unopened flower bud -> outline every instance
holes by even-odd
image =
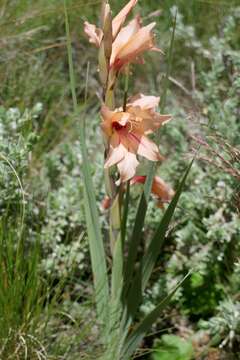
[[[107,60],[107,62],[108,64],[111,56],[112,50],[113,35],[112,37],[112,17],[110,8],[109,4],[106,4],[105,8],[105,12],[103,28],[103,38],[105,55]]]
[[[100,26],[103,30],[105,17],[106,10],[106,6],[108,3],[108,1],[106,0],[102,0],[101,8],[100,19]]]
[[[104,46],[104,42],[102,42],[99,49],[99,54],[98,58],[99,64],[99,75],[101,83],[105,86],[107,82],[108,76],[108,68],[109,68],[105,54]]]

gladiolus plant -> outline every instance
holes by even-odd
[[[128,82],[131,67],[137,62],[144,66],[144,54],[148,51],[155,51],[157,56],[163,56],[161,51],[156,45],[153,31],[156,23],[143,25],[139,14],[126,24],[127,18],[137,4],[137,0],[130,0],[117,15],[113,18],[109,3],[103,0],[100,27],[85,21],[84,30],[89,42],[95,46],[98,52],[98,66],[102,97],[99,121],[105,148],[103,170],[105,174],[106,196],[102,202],[102,208],[109,218],[109,237],[103,241],[93,183],[90,170],[85,139],[85,128],[83,122],[80,123],[80,141],[83,158],[82,170],[85,200],[85,211],[94,284],[97,315],[103,352],[101,356],[101,360],[129,360],[140,344],[143,338],[177,289],[180,284],[171,291],[150,314],[136,324],[135,320],[145,290],[166,236],[168,228],[191,165],[188,168],[175,193],[163,179],[155,175],[157,165],[164,159],[159,150],[161,127],[171,120],[171,115],[164,113],[174,36],[175,21],[167,59],[167,73],[164,79],[162,98],[150,95],[136,94],[128,97]],[[138,262],[137,256],[149,199],[151,192],[157,201],[156,208],[160,207],[164,212],[155,233]],[[79,113],[75,88],[75,80],[73,68],[71,43],[67,11],[65,3],[65,13],[69,66],[74,109],[76,115]],[[132,230],[128,228],[128,213],[131,195],[131,188],[138,185],[143,189]],[[125,89],[122,99],[114,99],[120,76],[125,78]],[[150,162],[145,174],[138,174],[139,165],[144,159]],[[112,260],[107,268],[106,253],[110,248]]]

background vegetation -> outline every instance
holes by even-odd
[[[98,329],[93,308],[92,281],[84,218],[81,174],[79,167],[81,160],[78,137],[78,119],[73,118],[68,72],[63,5],[60,0],[1,0],[0,8],[0,201],[0,359],[92,359],[101,354],[101,347],[98,341]],[[194,164],[152,279],[153,291],[147,290],[141,312],[148,313],[162,296],[177,283],[188,270],[192,270],[191,275],[172,300],[171,304],[143,343],[136,356],[150,360],[240,359],[240,224],[239,213],[240,205],[239,182],[240,176],[239,123],[240,95],[240,6],[239,1],[165,0],[158,4],[152,0],[141,0],[137,9],[157,23],[156,40],[163,50],[167,49],[171,34],[172,14],[178,9],[177,27],[170,89],[168,93],[167,111],[175,117],[162,132],[161,151],[167,158],[157,172],[175,188],[192,154],[198,150],[197,160]],[[98,75],[96,71],[96,51],[89,44],[83,33],[83,20],[97,21],[100,2],[94,1],[71,0],[68,4],[77,80],[77,95],[80,102],[85,96],[86,73],[89,63],[87,135],[89,153],[103,227],[107,228],[104,211],[100,208],[104,192],[102,169],[102,145],[98,122]],[[139,80],[133,84],[130,76],[130,90],[161,94],[161,78],[166,65],[164,58],[155,55],[145,56],[147,69],[144,73],[140,65],[133,70]],[[145,229],[141,247],[145,246],[162,213],[152,198],[147,217],[149,226]],[[135,203],[141,185],[132,188],[130,220],[134,218]],[[113,8],[118,10],[125,1],[112,1]]]

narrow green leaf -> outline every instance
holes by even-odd
[[[181,286],[188,277],[190,275],[190,271],[177,286],[159,303],[154,310],[150,312],[134,330],[130,334],[126,340],[126,341],[123,347],[122,352],[121,360],[128,360],[134,353],[137,349],[139,345],[149,329],[150,329],[154,322],[155,322],[162,311],[169,303],[172,297],[180,286]]]
[[[130,193],[130,181],[127,182],[127,187],[124,199],[124,203],[123,214],[121,222],[121,229],[122,243],[123,247],[124,247],[126,235],[127,224],[128,214],[129,207]]]
[[[123,256],[122,239],[120,231],[114,244],[113,255],[111,283],[111,296],[109,304],[109,315],[107,331],[107,345],[104,357],[102,358],[105,360],[111,360],[114,358],[118,359],[119,357],[116,355],[119,353],[120,349],[119,345],[121,338],[120,324],[122,315],[123,306],[121,297],[122,293],[123,279]]]
[[[120,233],[119,233],[114,246],[113,256],[112,271],[111,285],[112,287],[112,299],[114,300],[119,299],[120,301],[120,297],[119,294],[121,293],[122,289],[123,277],[122,273],[123,265],[123,257],[122,238]]]
[[[166,237],[166,233],[172,218],[184,186],[188,175],[194,161],[194,157],[186,171],[184,175],[182,180],[179,185],[175,195],[173,198],[164,214],[162,219],[155,233],[143,258],[142,273],[142,290],[144,291],[145,289],[158,257],[163,244]]]
[[[85,140],[84,126],[84,122],[83,120],[79,122],[79,129],[80,145],[82,154],[83,162],[82,170],[84,186],[84,198],[85,214],[87,226],[91,260],[94,282],[97,311],[99,320],[105,325],[108,315],[108,306],[109,296],[106,260],[103,243],[95,194],[90,167],[90,163],[88,159],[87,148]],[[65,20],[66,31],[69,68],[70,82],[73,102],[74,112],[77,117],[78,114],[78,106],[76,92],[76,86],[73,63],[72,56],[72,50],[70,33],[68,16],[66,4],[66,0],[64,0]]]
[[[142,295],[147,285],[149,279],[153,270],[157,259],[160,253],[163,244],[166,237],[166,233],[172,218],[187,178],[195,158],[193,158],[186,171],[179,185],[175,195],[172,200],[164,214],[152,239],[142,260],[140,264],[140,268],[135,277],[131,287],[127,296],[127,302],[126,300],[128,317],[127,318],[131,317],[132,319],[136,312],[139,304],[140,304]]]
[[[149,166],[149,170],[147,176],[144,188],[139,204],[134,224],[132,235],[129,244],[129,248],[128,255],[125,268],[125,285],[124,292],[126,292],[132,280],[137,253],[137,250],[141,237],[143,227],[148,205],[149,198],[150,196],[153,178],[156,170],[156,162],[150,162]],[[163,93],[161,97],[160,112],[163,113],[165,106],[166,98],[169,82],[169,78],[171,69],[171,65],[173,53],[173,48],[175,32],[176,24],[176,15],[173,24],[173,28],[169,50],[168,52],[167,69],[166,75],[164,79],[163,89]],[[159,130],[156,137],[156,142],[159,146],[160,138],[160,130]]]

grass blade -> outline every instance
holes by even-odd
[[[139,204],[136,216],[132,234],[130,241],[129,250],[126,264],[125,269],[125,292],[126,292],[132,279],[133,275],[135,262],[137,254],[136,248],[137,249],[140,241],[143,227],[148,205],[148,202],[151,190],[152,184],[153,179],[156,168],[156,163],[150,162],[149,169],[144,188]],[[173,24],[173,28],[169,50],[168,54],[167,69],[166,75],[164,79],[163,92],[161,99],[160,108],[160,112],[163,113],[164,111],[169,80],[170,73],[171,69],[171,65],[173,53],[173,48],[175,32],[176,24],[176,15]],[[160,141],[160,131],[158,131],[156,141],[158,145]]]
[[[162,311],[169,303],[172,297],[180,286],[181,286],[191,273],[188,273],[178,285],[159,303],[153,311],[151,311],[133,331],[126,340],[126,341],[123,347],[121,360],[128,360],[133,353],[137,350],[137,348],[141,342],[147,332],[151,327],[158,317],[159,315]]]
[[[106,260],[103,243],[96,200],[91,174],[90,163],[88,159],[87,150],[85,139],[84,126],[84,121],[80,121],[79,128],[80,144],[83,160],[82,170],[84,186],[84,199],[85,213],[88,232],[88,236],[92,268],[93,274],[97,309],[98,317],[101,322],[105,324],[108,314],[108,306],[109,296]],[[66,0],[64,0],[65,19],[67,42],[70,81],[74,111],[77,116],[78,113],[78,107],[76,93],[76,86],[73,66],[71,40],[66,2]]]

